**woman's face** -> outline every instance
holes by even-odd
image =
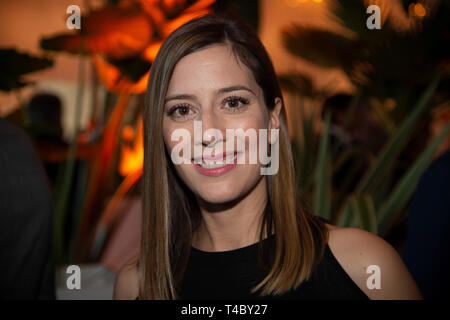
[[[211,203],[224,203],[235,200],[251,191],[262,179],[259,161],[249,163],[249,152],[259,152],[251,149],[248,138],[234,138],[227,142],[227,129],[241,129],[246,130],[251,129],[258,135],[259,129],[278,127],[278,117],[280,106],[274,109],[278,111],[269,113],[264,102],[263,92],[257,84],[250,70],[235,57],[229,47],[224,45],[210,46],[186,56],[177,63],[170,81],[166,99],[163,124],[163,132],[165,144],[170,156],[175,147],[177,151],[182,146],[191,151],[190,155],[181,151],[180,155],[193,161],[175,165],[178,175],[193,192],[204,201]],[[173,131],[188,132],[188,136],[184,135],[183,140],[172,141]],[[211,128],[217,129],[223,136],[212,135]],[[197,139],[194,139],[194,121],[202,121],[196,122],[197,128]],[[222,144],[222,152],[216,152],[217,144]],[[198,135],[198,128],[201,128],[203,137]],[[228,148],[231,142],[235,149]],[[203,164],[195,164],[195,159]],[[218,163],[210,165],[215,159]],[[238,139],[243,143],[237,144]]]

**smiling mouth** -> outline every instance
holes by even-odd
[[[237,154],[235,153],[219,160],[207,160],[206,163],[204,158],[201,163],[197,163],[197,165],[201,166],[202,168],[209,169],[219,168],[224,166],[227,165],[233,164],[234,162],[237,158]]]
[[[215,168],[223,166],[230,164],[233,164],[237,158],[238,154],[238,152],[233,152],[235,153],[227,153],[229,154],[224,153],[223,152],[222,157],[206,156],[207,157],[204,156],[200,158],[193,158],[191,159],[194,164],[200,166],[204,168]]]

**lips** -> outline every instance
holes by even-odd
[[[223,153],[220,157],[214,156],[205,156],[201,158],[197,158],[193,159],[194,161],[194,166],[197,170],[200,173],[207,176],[219,176],[224,174],[230,171],[236,166],[237,162],[237,153],[235,152],[233,153]],[[200,163],[196,163],[200,159],[204,160]]]
[[[224,151],[224,153],[217,155],[212,156],[208,155],[204,155],[201,157],[193,158],[194,163],[198,164],[207,168],[211,168],[213,166],[220,166],[228,163],[228,164],[234,161],[234,160],[237,156],[237,152],[231,152],[225,153]]]

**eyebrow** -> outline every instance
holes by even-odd
[[[234,85],[236,86],[232,86],[219,89],[216,94],[221,94],[239,90],[244,90],[256,95],[250,88],[240,85]],[[167,102],[171,100],[194,100],[196,99],[195,95],[183,94],[178,94],[180,95],[175,95],[167,97],[164,102]]]

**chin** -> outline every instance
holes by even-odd
[[[231,202],[239,198],[243,192],[243,190],[237,190],[235,186],[230,185],[226,184],[215,186],[209,186],[211,187],[206,186],[198,188],[196,193],[202,200],[208,203],[215,204],[221,204]]]
[[[193,179],[192,190],[204,201],[213,204],[223,204],[235,201],[247,194],[257,185],[260,178],[259,171],[259,166],[249,166],[251,167],[241,168],[238,169],[227,177],[209,178],[204,178],[198,179],[198,175]]]

